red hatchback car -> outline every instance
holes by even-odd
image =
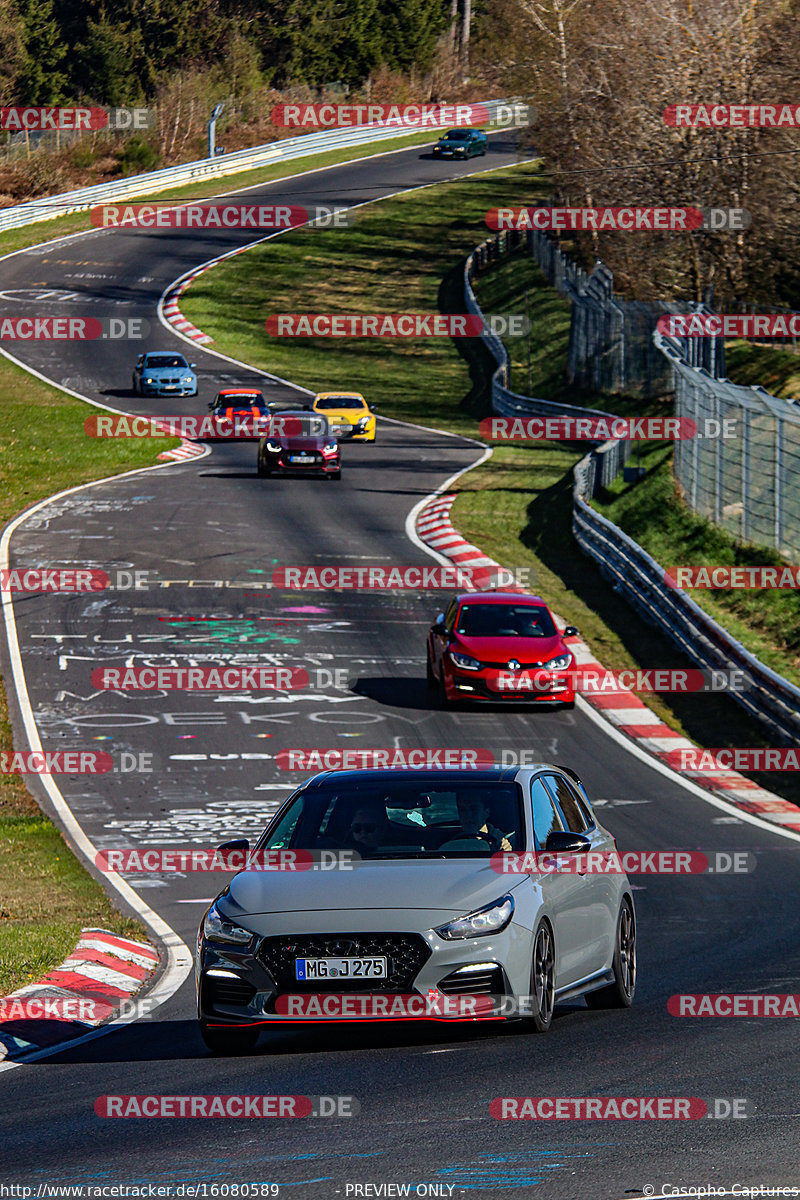
[[[577,635],[577,628],[568,626],[560,633],[546,604],[540,597],[507,592],[492,591],[460,594],[454,597],[429,630],[427,648],[427,681],[431,689],[438,688],[441,705],[446,708],[461,700],[558,702],[569,709],[574,706],[574,656],[562,638]]]

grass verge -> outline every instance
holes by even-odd
[[[217,349],[313,389],[358,388],[387,415],[476,437],[478,420],[488,413],[493,361],[479,343],[362,341],[318,339],[278,340],[265,335],[264,318],[274,312],[462,311],[463,257],[484,237],[483,214],[491,206],[520,204],[544,183],[536,169],[523,165],[397,197],[365,209],[357,226],[344,231],[307,231],[295,231],[212,269],[195,282],[181,302],[185,316],[214,337]],[[690,667],[689,663],[620,599],[577,547],[571,533],[572,468],[583,452],[579,448],[544,443],[526,446],[499,444],[491,460],[459,481],[452,521],[462,533],[507,567],[529,567],[534,584],[562,616],[576,625],[606,667]],[[475,285],[484,312],[525,312],[525,291],[534,334],[531,344],[531,392],[541,398],[586,403],[625,415],[644,415],[640,400],[585,396],[562,384],[570,311],[523,253],[480,274]],[[648,695],[643,697],[667,724],[704,746],[767,745],[764,730],[731,700],[721,696]],[[522,391],[527,387],[528,343],[524,338],[509,347],[516,366],[513,383]],[[754,775],[760,784],[800,802],[800,788],[790,779]],[[646,414],[671,415],[671,402],[652,401]],[[647,453],[663,453],[664,445],[652,444]]]
[[[93,925],[141,938],[142,925],[116,911],[102,888],[77,860],[52,822],[40,810],[18,775],[0,775],[0,995],[37,979],[62,961],[73,947],[82,926]],[[157,454],[178,444],[178,439],[88,439],[82,425],[93,409],[35,379],[5,358],[0,356],[0,404],[4,416],[0,432],[0,525],[5,525],[18,511],[65,488],[156,463]],[[0,687],[0,753],[14,749],[5,692]]]

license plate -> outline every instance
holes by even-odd
[[[290,456],[290,462],[294,463],[309,464],[314,463],[315,460],[313,456],[301,455]]]
[[[386,979],[388,972],[388,961],[386,957],[353,957],[349,958],[308,958],[295,960],[296,980],[308,981],[322,979]]]

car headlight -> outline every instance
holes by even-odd
[[[337,449],[337,444],[335,441],[331,441],[324,444],[322,449],[323,454],[331,455],[336,453]]]
[[[363,417],[357,421],[356,429],[362,430],[366,428],[369,421],[369,417]]]
[[[146,377],[143,379],[143,383],[151,385],[156,383],[155,379],[151,377]]]
[[[203,936],[210,941],[244,944],[250,942],[254,935],[249,931],[229,921],[221,915],[215,903],[210,908],[204,919],[202,927]]]
[[[189,375],[190,376],[183,377],[181,381],[184,384],[189,384],[193,382],[193,376]]]
[[[481,669],[481,663],[470,656],[450,650],[449,653],[451,659],[459,668],[469,670],[477,670]]]
[[[561,670],[569,667],[573,657],[571,653],[567,652],[552,659],[542,664],[542,669],[549,670]]]
[[[272,440],[268,439],[266,443],[266,449],[273,453],[277,453],[281,451],[282,447],[280,443]]]
[[[489,905],[471,914],[456,919],[436,929],[436,933],[446,940],[463,939],[488,935],[501,931],[510,923],[514,910],[514,901],[511,895],[507,894]]]

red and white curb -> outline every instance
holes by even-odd
[[[206,449],[194,442],[182,438],[180,446],[173,449],[162,452],[156,457],[160,460],[164,460],[185,461],[206,455]]]
[[[203,345],[213,342],[213,338],[196,327],[183,315],[179,307],[179,297],[203,271],[197,271],[184,279],[170,291],[164,301],[163,308],[163,313],[166,320],[185,336]]]
[[[632,691],[619,691],[603,695],[587,692],[582,699],[642,749],[671,767],[670,754],[680,750],[697,750],[695,744],[670,728]],[[422,541],[458,566],[471,568],[477,587],[486,586],[502,567],[461,536],[452,525],[449,514],[457,495],[440,495],[423,507],[417,518],[417,533]],[[701,787],[733,804],[743,811],[793,831],[800,832],[800,809],[733,770],[713,773],[687,769],[680,772]],[[575,637],[566,639],[578,666],[592,666],[604,670],[586,643]],[[507,590],[525,591],[521,587]]]
[[[121,937],[106,930],[87,928],[81,931],[81,937],[69,957],[37,983],[21,987],[3,999],[3,1010],[10,1018],[0,1020],[0,1061],[67,1041],[113,1019],[124,1001],[128,1001],[143,987],[159,963],[159,955],[153,946]],[[53,1006],[55,1010],[80,1013],[80,1021],[49,1017],[35,1018],[25,1015],[26,1007],[33,1000],[60,1002]],[[74,1004],[63,1007],[66,1001],[88,1001],[94,1004]],[[20,1001],[20,1017],[15,1017],[13,1003]],[[88,1015],[95,1006],[102,1015]]]

